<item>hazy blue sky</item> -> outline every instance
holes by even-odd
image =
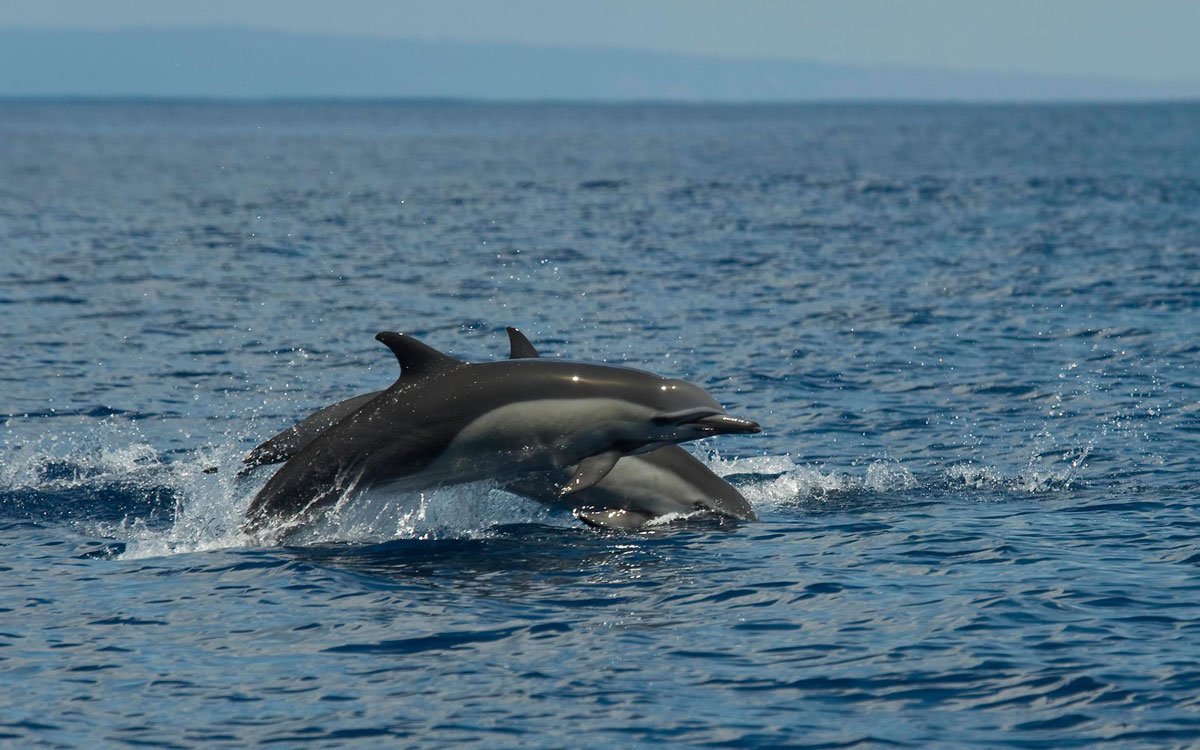
[[[964,69],[1074,74],[1166,80],[1200,78],[1200,0],[993,0],[989,2],[938,0],[725,0],[507,0],[498,3],[475,0],[175,0],[47,0],[43,2],[0,1],[0,26],[39,26],[106,28],[135,25],[168,26],[227,24],[305,32],[326,32],[429,39],[490,40],[565,47],[615,47],[737,57],[770,57],[864,64],[894,63]]]

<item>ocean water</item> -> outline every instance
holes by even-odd
[[[23,103],[0,103],[0,746],[18,747],[505,747],[938,748],[1195,747],[1200,736],[1200,106],[616,106],[419,104]],[[762,517],[755,523],[682,522],[632,534],[601,532],[484,483],[401,497],[375,493],[286,546],[258,547],[237,532],[240,516],[270,469],[241,484],[230,476],[247,449],[320,406],[390,383],[396,363],[372,335],[398,329],[475,362],[506,356],[505,325],[518,325],[546,355],[635,366],[701,384],[732,411],[763,423],[762,435],[714,438],[689,447],[744,492]]]

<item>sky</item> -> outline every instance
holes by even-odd
[[[512,42],[549,47],[634,49],[736,58],[776,58],[852,64],[927,66],[963,70],[1078,75],[1162,81],[1200,79],[1200,0],[993,0],[989,2],[941,0],[523,0],[486,1],[480,0],[174,0],[0,0],[0,25],[99,29],[135,26],[183,26],[234,25],[299,32],[334,33],[402,38]]]

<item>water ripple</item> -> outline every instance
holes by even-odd
[[[948,747],[1189,747],[1199,742],[1200,636],[1197,454],[1200,438],[1195,311],[1200,301],[1198,106],[1092,107],[779,106],[145,103],[0,103],[0,302],[4,307],[0,464],[0,741],[23,747],[467,746]],[[371,337],[380,329],[404,330],[474,361],[506,356],[505,325],[520,325],[547,355],[631,365],[692,379],[767,430],[694,448],[756,506],[759,523],[684,520],[631,535],[586,530],[570,516],[479,484],[412,497],[377,494],[278,548],[259,548],[239,531],[243,511],[268,471],[242,483],[230,479],[247,449],[315,408],[392,382],[395,362]]]

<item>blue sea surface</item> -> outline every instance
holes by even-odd
[[[962,748],[1197,747],[1200,736],[1200,106],[763,106],[0,102],[0,745],[20,748],[465,747]],[[752,501],[760,521],[666,523],[635,534],[589,530],[571,516],[479,483],[406,496],[375,493],[286,546],[260,547],[239,532],[240,518],[268,467],[247,486],[231,476],[247,450],[320,406],[391,383],[397,365],[373,334],[398,329],[472,362],[506,357],[505,325],[519,326],[546,355],[628,365],[695,382],[765,432],[700,441],[689,448]]]

